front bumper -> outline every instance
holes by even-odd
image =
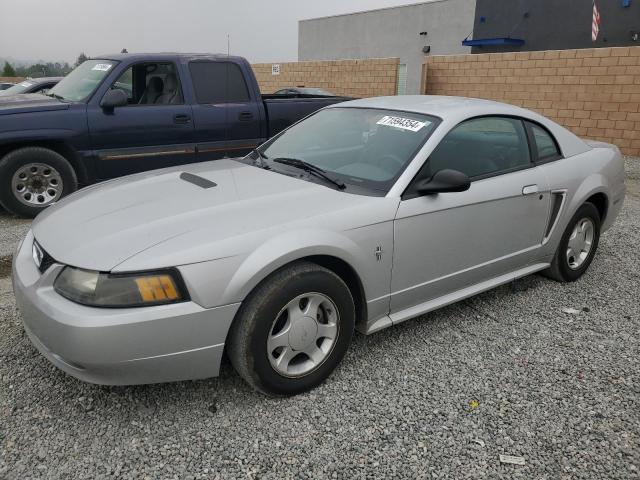
[[[63,267],[57,264],[52,266],[43,274],[39,273],[31,254],[33,236],[31,231],[14,257],[12,279],[17,304],[22,314],[25,330],[32,342],[41,353],[58,368],[84,381],[101,384],[119,385],[155,383],[206,378],[218,375],[227,333],[240,304],[205,309],[193,302],[154,307],[127,309],[107,309],[82,306],[65,299],[54,291],[53,282]]]

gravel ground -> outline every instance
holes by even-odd
[[[310,393],[287,399],[269,399],[250,390],[226,364],[219,379],[137,387],[103,387],[84,384],[58,371],[40,357],[24,336],[7,277],[0,279],[0,478],[379,478],[640,479],[640,255],[636,246],[640,233],[640,160],[629,161],[629,193],[617,225],[603,237],[598,255],[588,274],[577,283],[562,285],[536,275],[519,281],[514,289],[505,286],[369,337],[357,335],[344,362],[328,382]],[[499,463],[501,453],[524,457],[525,466]],[[573,314],[563,313],[564,307],[578,310]]]
[[[0,258],[13,255],[16,246],[20,239],[24,237],[30,225],[30,220],[19,219],[9,216],[0,206]]]

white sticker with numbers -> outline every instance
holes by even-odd
[[[105,72],[109,71],[112,65],[110,64],[97,64],[91,69],[97,71],[103,71]]]
[[[385,116],[377,122],[378,125],[382,125],[386,126],[393,127],[414,132],[420,131],[427,123],[407,118],[392,116]]]

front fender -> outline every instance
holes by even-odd
[[[323,229],[299,229],[281,233],[265,241],[261,242],[247,254],[235,255],[210,261],[190,264],[179,267],[193,300],[204,307],[209,308],[243,301],[256,286],[270,274],[286,264],[306,257],[323,255],[337,258],[348,264],[360,278],[368,304],[369,315],[379,316],[387,312],[393,248],[393,222],[389,221],[345,231],[334,231]],[[375,252],[377,247],[382,248],[384,253],[377,257]]]
[[[273,238],[262,245],[245,258],[228,283],[222,295],[222,304],[226,304],[241,301],[265,278],[270,274],[285,265],[299,259],[311,256],[324,255],[338,258],[349,264],[357,273],[360,267],[365,261],[365,254],[360,246],[343,234],[331,231],[318,229],[308,229],[284,233]]]

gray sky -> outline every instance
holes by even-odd
[[[297,60],[297,20],[419,2],[410,0],[137,0],[30,0],[26,1],[3,1],[0,16],[0,57],[27,60],[73,61],[81,51],[85,51],[89,56],[117,52],[126,47],[130,52],[153,51],[226,52],[226,34],[231,35],[231,53],[244,56],[253,62],[264,62]]]

